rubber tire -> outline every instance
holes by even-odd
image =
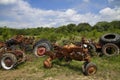
[[[104,45],[103,45],[102,49],[102,53],[107,56],[110,57],[110,56],[114,56],[119,54],[119,47],[116,45],[112,43],[108,43]],[[106,53],[108,52],[106,51],[109,46],[114,48],[115,50],[113,54]]]
[[[102,36],[101,37],[99,41],[100,41],[100,43],[104,45],[104,44],[109,43],[120,44],[120,35],[118,34],[113,33],[110,33],[106,34]],[[110,39],[110,37],[111,37],[111,38]]]
[[[85,75],[88,76],[95,74],[97,71],[97,67],[94,63],[90,62],[85,62],[82,67],[82,70]],[[94,67],[95,68],[95,72],[91,74],[88,72],[88,70],[90,67]]]
[[[50,41],[46,39],[40,39],[40,40],[36,42],[33,46],[34,49],[35,47],[35,46],[41,43],[47,43],[47,44],[52,51],[53,47]]]
[[[97,56],[98,55],[96,51],[96,46],[95,48],[94,44],[90,44],[88,45],[88,49],[89,51],[91,56]]]
[[[3,69],[8,70],[12,69],[16,66],[17,60],[16,56],[14,54],[10,53],[6,53],[2,55],[4,56],[1,57],[0,63]],[[13,62],[13,64],[9,67],[6,66],[4,62],[5,57],[6,58],[9,57]]]
[[[51,44],[48,40],[44,39],[43,39],[39,40],[39,41],[35,43],[34,47],[33,52],[36,57],[42,57],[46,55],[41,56],[37,55],[37,51],[38,47],[42,47],[46,48],[46,51],[51,51],[53,49]]]

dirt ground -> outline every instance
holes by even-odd
[[[44,77],[43,78],[44,74],[43,72],[32,73],[28,73],[24,70],[13,70],[11,71],[0,71],[0,80],[106,80],[102,78],[100,78],[98,79],[97,77],[93,76],[88,76],[80,75],[72,74],[68,75],[64,74],[64,71],[63,74],[58,76],[52,77]]]
[[[69,65],[71,66],[61,66],[57,64],[54,64],[54,67],[50,69],[45,69],[43,66],[43,62],[44,58],[40,59],[35,59],[30,56],[29,58],[28,56],[28,61],[22,64],[18,65],[15,69],[6,71],[7,70],[0,69],[0,80],[119,80],[120,78],[120,67],[119,63],[116,63],[116,65],[106,64],[105,63],[106,59],[105,62],[103,59],[99,58],[98,57],[99,62],[98,61],[95,62],[98,62],[97,65],[99,65],[98,68],[98,70],[96,74],[91,76],[86,76],[81,72],[80,67],[81,69],[81,64],[78,64],[81,62],[77,61],[79,62],[74,61]],[[108,69],[104,67],[106,67],[107,65]],[[104,64],[101,64],[102,63]]]

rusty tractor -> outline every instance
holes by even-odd
[[[33,51],[33,53],[37,56],[41,56],[39,55],[43,56],[45,52],[52,49],[48,41],[44,39],[42,39],[38,41],[35,43],[35,38],[33,37],[25,36],[21,35],[18,35],[14,36],[14,37],[10,39],[5,42],[0,42],[0,66],[4,69],[8,70],[13,68],[18,64],[23,62],[26,61],[26,57],[25,52],[28,51]]]
[[[26,48],[26,45],[34,43],[33,42],[33,38],[29,38],[22,35],[17,35],[7,41],[5,42],[0,42],[0,65],[3,69],[8,70],[12,69],[17,65],[21,63],[26,61],[26,56],[24,52]]]
[[[34,53],[36,57],[41,57],[45,56],[45,52],[48,51],[54,50],[54,44],[56,43],[49,43],[51,42],[45,39],[42,39],[40,40],[34,44],[33,49],[34,49],[33,52]],[[95,49],[93,49],[94,45],[92,45],[93,41],[91,41],[87,40],[84,36],[81,40],[81,42],[77,42],[73,43],[74,45],[79,46],[83,46],[87,48],[88,48],[89,52],[89,54],[93,55],[93,53],[91,52],[95,52]],[[93,50],[94,51],[92,51],[92,50]]]
[[[95,42],[94,40],[89,40],[85,39],[88,43],[87,42],[88,49],[90,53],[91,56],[103,56],[104,55],[110,57],[110,56],[114,56],[119,55],[120,51],[119,53],[120,49],[120,35],[115,33],[107,33],[109,34],[105,34],[100,37],[99,42]],[[81,43],[85,44],[87,43],[83,43],[81,40],[81,42],[77,42],[76,45],[81,45]]]
[[[5,42],[5,43],[8,48],[12,50],[16,49],[17,48],[25,52],[26,51],[32,50],[32,48],[33,46],[32,45],[34,44],[35,41],[35,38],[30,36],[16,35],[16,36],[14,36],[14,37]],[[32,46],[32,47],[31,47]]]
[[[92,41],[89,41],[88,47],[90,52],[91,50],[92,52],[91,56],[92,54],[92,56],[97,55],[101,56],[104,55],[109,57],[112,56],[118,55],[120,50],[120,35],[118,34],[113,33],[109,33],[107,34],[106,34],[100,37],[99,42],[95,42],[91,40]]]
[[[0,50],[0,67],[1,67],[6,70],[9,70],[15,68],[13,67],[17,67],[15,66],[25,61],[26,59],[25,53],[23,51],[19,50],[8,50],[6,46],[3,46]]]
[[[86,75],[92,75],[96,73],[97,71],[97,66],[93,63],[91,62],[89,53],[88,52],[88,48],[85,47],[87,46],[77,46],[73,44],[62,46],[64,47],[59,46],[55,44],[53,44],[53,46],[54,50],[52,51],[47,51],[46,50],[45,55],[49,56],[43,63],[45,68],[51,68],[52,66],[52,60],[57,59],[64,58],[66,62],[67,61],[68,62],[74,60],[81,61],[85,61],[82,67],[83,73]]]

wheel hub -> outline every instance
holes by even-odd
[[[88,71],[89,74],[93,74],[97,71],[96,70],[93,66],[89,68]]]
[[[6,58],[4,61],[6,65],[6,66],[10,67],[13,63],[13,62],[10,58]]]
[[[39,56],[43,56],[45,54],[46,50],[44,47],[40,47],[37,49],[37,53]]]

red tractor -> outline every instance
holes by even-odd
[[[82,67],[83,73],[85,73],[87,75],[91,75],[96,73],[97,72],[97,68],[95,64],[93,63],[91,63],[89,51],[88,53],[88,49],[86,45],[80,45],[78,46],[73,44],[62,46],[64,47],[59,46],[55,44],[51,44],[49,41],[45,40],[40,40],[39,42],[35,44],[34,49],[34,53],[37,57],[41,57],[45,55],[49,56],[43,63],[45,68],[51,68],[52,66],[52,60],[56,59],[60,59],[62,58],[66,60],[68,62],[74,60],[80,61],[84,61],[85,62]]]
[[[100,56],[104,55],[110,57],[110,56],[114,56],[119,55],[120,51],[119,53],[120,49],[120,35],[119,34],[111,33],[107,33],[109,34],[104,34],[104,35],[100,37],[99,42],[95,42],[94,40],[88,40],[84,38],[84,40],[83,38],[81,42],[76,42],[75,44],[77,45],[86,44],[90,53],[91,56]],[[87,43],[84,42],[87,41]]]
[[[111,33],[107,33],[109,34],[104,34],[104,35],[100,37],[99,42],[97,42],[97,43],[93,41],[89,41],[88,47],[90,52],[91,50],[92,52],[93,57],[95,55],[104,55],[110,57],[110,56],[114,56],[119,55],[120,47],[120,35],[119,34]]]
[[[0,52],[0,67],[1,67],[6,70],[8,70],[12,69],[17,65],[25,61],[26,59],[25,53],[23,51],[19,50],[9,50],[6,46],[2,46],[4,47],[1,47]]]
[[[37,55],[42,55],[41,53],[47,52],[45,51],[47,50],[51,50],[49,42],[42,39],[43,40],[40,40],[34,44],[35,40],[35,39],[34,37],[19,35],[18,35],[14,36],[14,37],[10,39],[5,42],[0,42],[0,67],[2,67],[4,69],[8,70],[13,68],[18,64],[25,61],[26,60],[26,56],[24,52],[29,51],[34,51],[34,53],[37,57]]]
[[[12,69],[17,65],[25,61],[26,60],[26,56],[24,52],[25,48],[24,45],[31,44],[29,43],[34,42],[30,40],[32,39],[28,40],[30,39],[22,35],[16,35],[16,36],[5,42],[0,42],[0,67],[1,67],[6,70],[8,70]],[[19,49],[18,47],[19,45]]]

